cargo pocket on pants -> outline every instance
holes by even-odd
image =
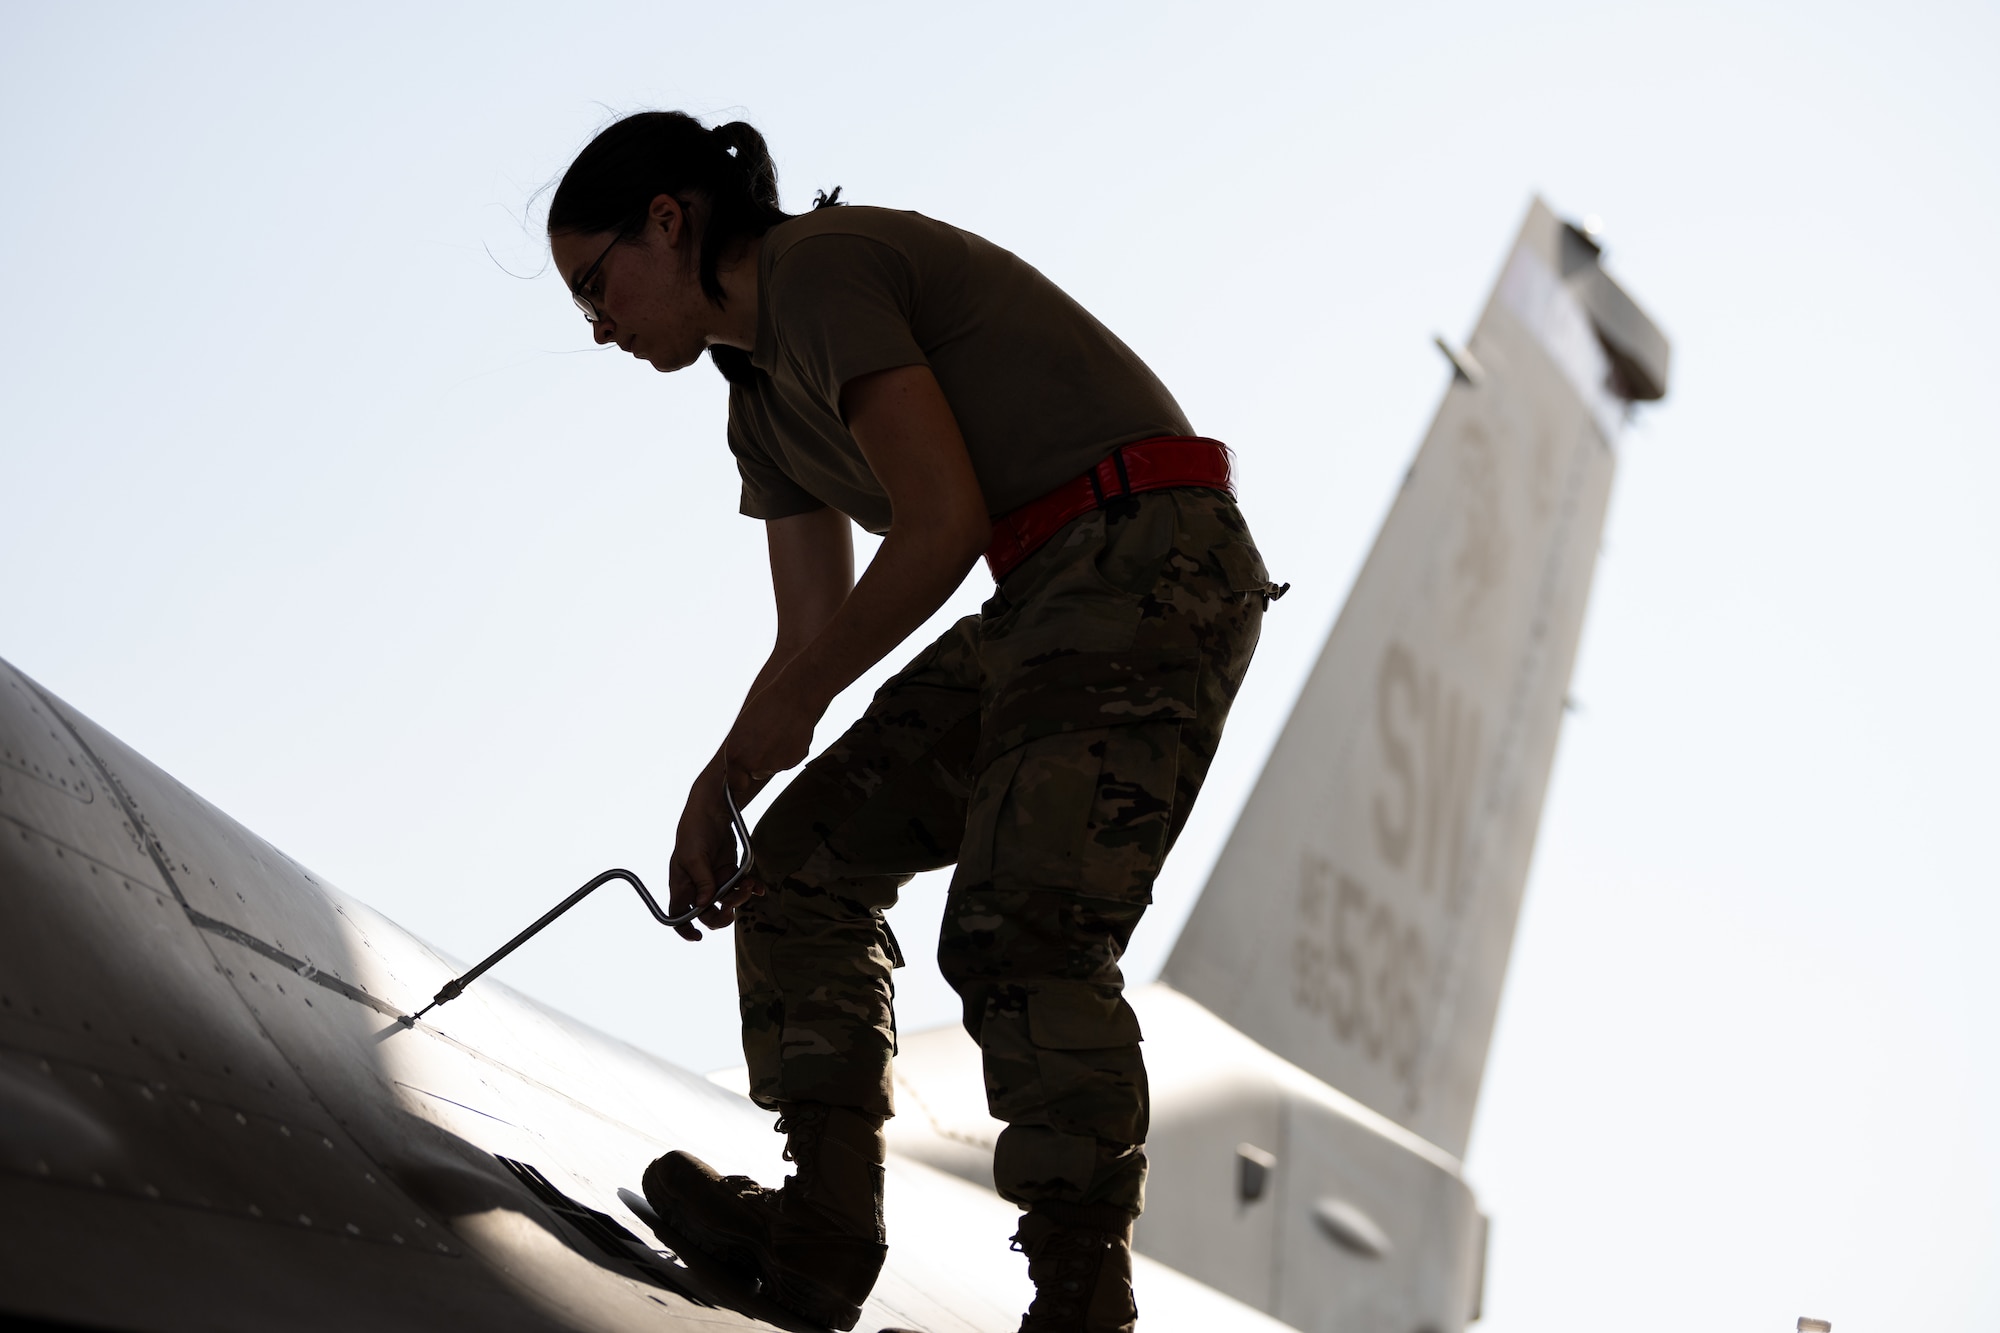
[[[1150,902],[1152,885],[1162,865],[1174,820],[1182,721],[1172,720],[1059,734],[1023,745],[994,763],[980,781],[961,868],[966,882],[986,881],[1003,890],[1051,889],[1126,902]]]
[[[1143,1038],[1137,1016],[1115,986],[1080,981],[1048,980],[1001,987],[988,1001],[980,1039],[991,1114],[1011,1124],[1040,1126],[1057,1134],[1118,1143],[1144,1142],[1147,1100],[1144,1067],[1137,1047]]]
[[[1174,826],[1182,728],[1194,717],[1199,660],[1183,649],[1172,653],[1070,654],[1003,686],[983,728],[982,755],[990,757],[975,781],[962,864],[968,879],[1021,888],[1050,888],[1123,901],[1148,902]]]

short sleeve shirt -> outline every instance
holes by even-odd
[[[844,424],[838,404],[846,383],[872,372],[913,365],[930,366],[955,416],[991,514],[1004,514],[1082,473],[1120,445],[1155,436],[1193,433],[1173,396],[1132,350],[1039,272],[998,245],[913,212],[838,206],[789,220],[767,232],[759,258],[759,323],[751,361],[760,374],[731,388],[728,439],[742,478],[741,513],[770,520],[831,505],[878,534],[891,525],[889,500]]]

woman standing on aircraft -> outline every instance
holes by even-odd
[[[997,1190],[1026,1210],[1017,1237],[1038,1288],[1024,1330],[1131,1329],[1129,1235],[1142,1201],[1148,1098],[1136,1024],[1117,965],[1206,773],[1273,589],[1232,497],[1226,449],[1193,433],[1172,396],[1132,351],[1032,267],[979,237],[913,213],[836,205],[785,215],[764,140],[741,121],[711,129],[675,111],[620,119],[585,147],[554,192],[548,223],[554,259],[597,337],[667,372],[709,353],[730,383],[728,442],[742,473],[741,513],[765,522],[777,616],[776,645],[681,816],[670,878],[676,911],[706,900],[734,863],[724,783],[742,799],[804,759],[827,704],[933,614],[984,552],[999,585],[990,601],[919,654],[776,799],[754,833],[755,876],[701,918],[735,931],[740,1002],[753,1099],[778,1113],[797,1172],[775,1191],[670,1152],[646,1171],[645,1193],[672,1229],[717,1257],[757,1273],[780,1304],[841,1329],[851,1328],[884,1260],[882,1122],[891,1113],[892,971],[902,957],[882,915],[912,873],[955,863],[937,956],[984,1058],[991,1113],[1007,1123],[994,1153]],[[866,572],[854,581],[849,520],[885,536]]]

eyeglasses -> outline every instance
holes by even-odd
[[[570,288],[573,299],[589,323],[594,325],[602,317],[587,292],[595,280],[610,251],[626,238],[621,234],[615,238]]]

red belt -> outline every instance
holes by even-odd
[[[1120,447],[1091,470],[993,521],[993,536],[985,558],[998,583],[1072,520],[1103,506],[1108,499],[1176,487],[1204,487],[1222,490],[1234,497],[1230,450],[1221,442],[1202,437],[1156,437]]]

